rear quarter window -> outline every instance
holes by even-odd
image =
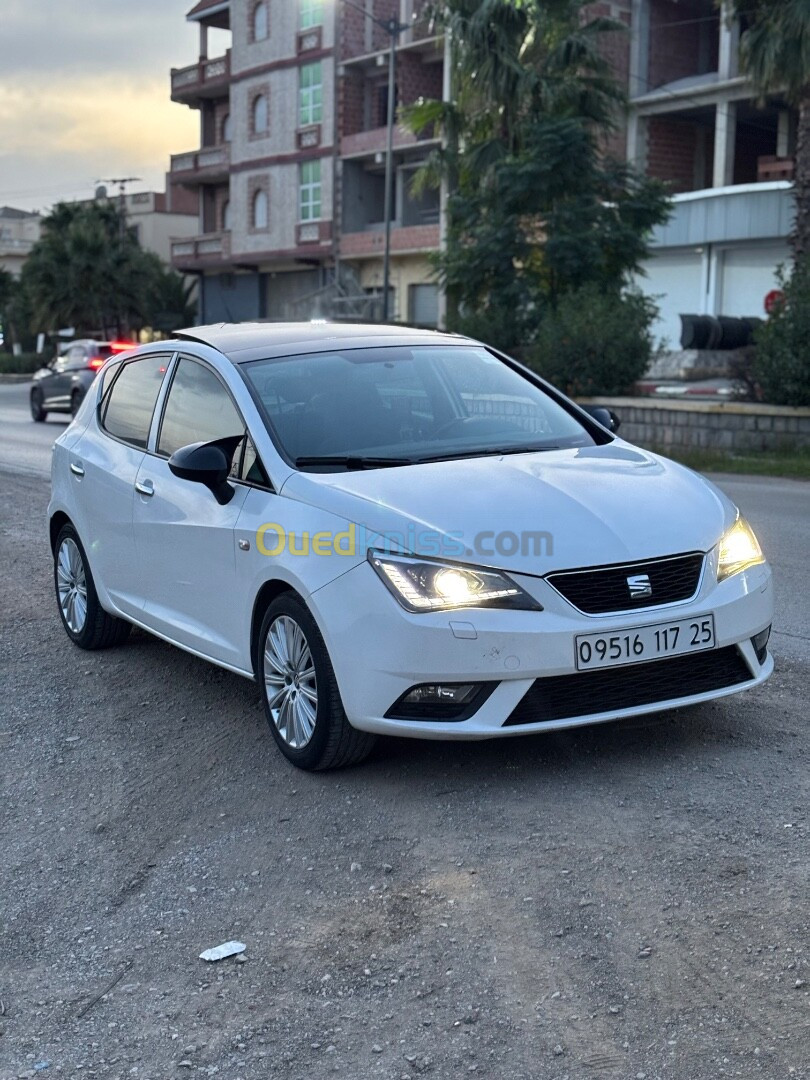
[[[112,385],[103,413],[102,426],[108,434],[140,448],[146,448],[155,405],[170,357],[159,355],[150,355],[126,363]]]

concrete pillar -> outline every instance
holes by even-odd
[[[789,110],[781,109],[778,115],[778,128],[776,153],[779,158],[787,158],[791,156],[792,142],[792,116]]]
[[[204,61],[208,59],[208,26],[201,22],[199,25],[199,57],[200,61]]]
[[[716,107],[715,138],[713,176],[713,187],[724,187],[734,184],[734,167],[736,136],[736,123],[737,107],[734,102],[720,101]]]
[[[452,99],[452,57],[450,32],[448,28],[445,32],[444,45],[442,100],[449,103]],[[447,245],[447,237],[448,225],[447,214],[448,184],[446,179],[443,175],[440,184],[440,216],[439,220],[440,228],[440,251],[445,252]],[[447,312],[447,300],[444,287],[439,283],[438,298],[438,327],[442,329],[446,328]]]
[[[629,82],[628,94],[631,99],[644,94],[650,89],[649,80],[650,13],[649,8],[649,0],[632,0],[631,21],[631,36]]]
[[[627,158],[629,163],[642,171],[646,170],[647,153],[648,118],[640,115],[632,106],[628,116],[627,129]]]
[[[739,54],[740,26],[739,19],[733,16],[729,0],[723,0],[720,15],[719,55],[718,68],[720,81],[735,78],[739,73]]]

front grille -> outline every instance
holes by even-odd
[[[617,668],[566,675],[538,678],[507,720],[504,727],[553,721],[647,705],[729,687],[750,681],[753,677],[735,645],[725,648]]]
[[[598,614],[659,606],[691,599],[698,590],[704,558],[703,553],[691,553],[668,558],[551,574],[546,579],[561,595],[583,613]],[[628,578],[647,574],[651,588],[651,595],[632,599]]]

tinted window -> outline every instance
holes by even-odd
[[[116,374],[120,368],[120,361],[106,366],[102,375],[101,388],[99,399],[102,403],[104,398],[108,393],[111,387]]]
[[[154,407],[166,369],[168,357],[164,356],[149,356],[127,363],[114,383],[104,415],[103,426],[110,434],[139,447],[146,448]]]
[[[189,359],[181,359],[175,371],[164,412],[157,452],[168,456],[180,447],[199,442],[207,442],[225,437],[244,434],[245,426],[224,386],[210,369]]]
[[[482,347],[419,346],[357,349],[248,363],[242,369],[256,388],[280,442],[290,458],[333,455],[426,458],[493,452],[502,448],[512,451],[593,445],[593,439],[578,421],[539,387]]]

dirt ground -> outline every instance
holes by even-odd
[[[294,771],[274,749],[254,685],[137,632],[122,649],[88,655],[70,646],[56,615],[44,529],[47,483],[0,474],[3,603],[0,612],[1,709],[0,1078],[64,1076],[151,1079],[190,1075],[228,1080],[479,1076],[507,1080],[810,1078],[810,902],[808,665],[797,652],[781,658],[772,682],[755,692],[709,706],[568,733],[468,745],[384,740],[368,764],[346,772],[311,776]],[[233,938],[247,945],[242,956],[207,965],[198,953]]]

